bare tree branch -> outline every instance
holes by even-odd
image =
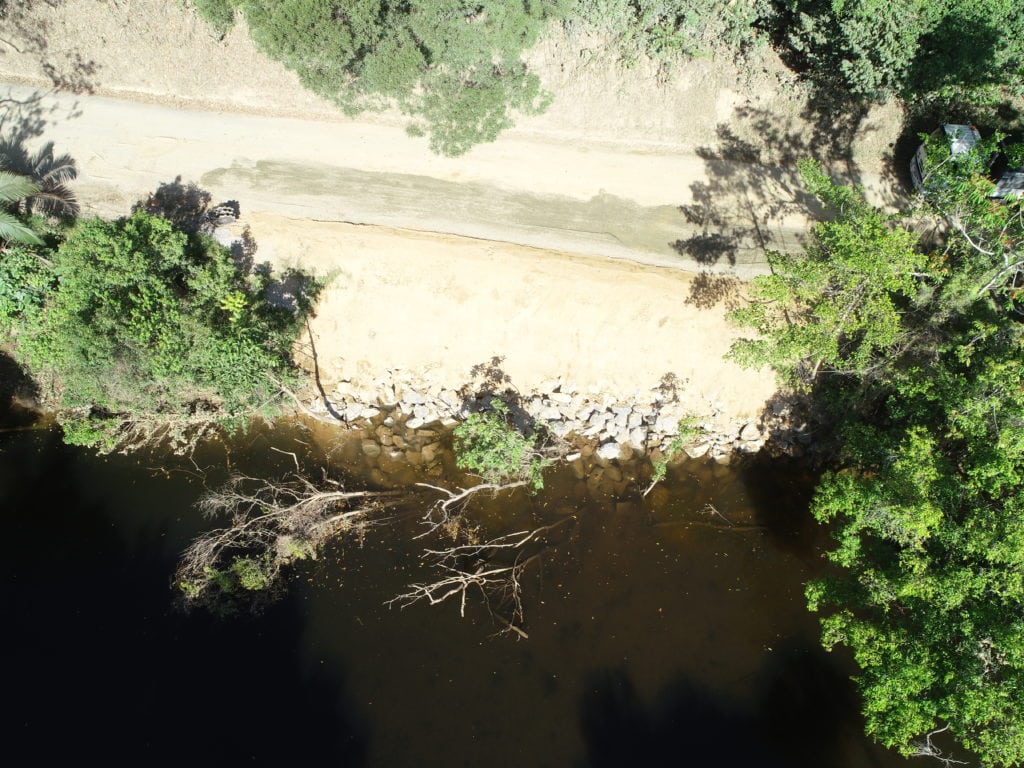
[[[444,549],[427,549],[423,556],[432,560],[441,573],[435,581],[410,584],[407,591],[387,601],[387,605],[401,608],[424,601],[430,605],[438,605],[452,599],[458,600],[460,615],[464,617],[470,591],[478,590],[489,612],[504,626],[504,630],[527,640],[528,635],[522,628],[524,617],[521,580],[527,568],[532,564],[540,561],[546,548],[530,553],[523,551],[527,545],[539,543],[544,535],[576,519],[567,517],[555,523],[531,530],[505,534],[486,541],[457,544]],[[493,563],[495,558],[513,553],[514,557],[511,563]],[[504,606],[507,616],[500,613]]]
[[[966,765],[968,761],[957,760],[950,757],[945,757],[943,751],[932,743],[932,737],[949,729],[949,724],[941,728],[933,730],[925,735],[923,740],[913,743],[913,745],[917,751],[911,756],[916,757],[930,757],[935,759],[942,763],[945,768],[949,768],[953,765]]]
[[[229,585],[256,592],[269,588],[280,576],[282,568],[297,560],[314,558],[329,539],[366,522],[369,514],[382,508],[381,499],[399,493],[379,491],[346,491],[337,483],[325,477],[324,481],[330,488],[325,491],[300,474],[287,481],[274,481],[237,475],[221,488],[207,493],[195,506],[207,517],[227,517],[230,525],[207,532],[192,543],[183,554],[174,579],[190,603],[217,597],[210,589],[219,586],[221,592],[230,592]]]
[[[488,491],[493,495],[499,492],[529,485],[529,481],[523,480],[503,484],[497,483],[482,483],[466,488],[460,488],[456,491],[426,483],[416,483],[417,487],[422,487],[437,491],[446,497],[437,500],[428,510],[423,519],[429,528],[415,539],[425,538],[439,529],[448,525],[461,513],[465,506],[475,494]]]

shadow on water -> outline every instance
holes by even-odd
[[[328,759],[337,766],[363,765],[368,733],[348,700],[345,671],[303,672],[298,655],[302,628],[298,604],[286,599],[263,617],[225,622],[177,613],[168,584],[182,537],[163,513],[126,538],[122,519],[178,505],[183,516],[198,491],[197,484],[139,482],[139,472],[126,460],[100,460],[62,446],[56,432],[21,433],[0,444],[0,503],[6,547],[0,566],[0,598],[6,619],[2,642],[6,699],[16,705],[17,717],[9,717],[4,752],[20,764],[70,761],[84,754],[102,755],[110,764],[234,764],[255,759],[292,764],[295,760]]]
[[[763,526],[774,546],[810,560],[818,560],[816,554],[827,541],[822,529],[808,512],[818,475],[795,460],[786,458],[767,459],[757,458],[746,467],[743,476],[744,487],[759,524]]]
[[[609,768],[626,765],[723,766],[759,766],[763,768],[870,766],[882,764],[877,750],[862,743],[860,734],[845,721],[842,715],[857,703],[850,681],[842,676],[821,650],[794,645],[776,650],[773,661],[758,672],[754,696],[744,701],[733,700],[683,676],[664,685],[649,703],[643,701],[627,671],[620,666],[591,672],[580,706],[580,721],[586,745],[586,757],[576,765],[588,768]]]
[[[290,470],[294,461],[326,462],[314,436],[284,427],[273,432],[255,430],[184,465],[158,455],[99,459],[60,445],[54,432],[38,431],[0,434],[0,505],[7,547],[0,568],[0,598],[8,620],[1,641],[8,698],[19,703],[7,751],[44,763],[89,753],[146,764],[328,761],[340,766],[523,766],[692,765],[866,768],[907,764],[875,751],[864,741],[844,657],[817,649],[817,620],[804,610],[801,584],[820,570],[813,538],[797,520],[807,497],[802,476],[780,465],[724,467],[693,461],[680,466],[645,500],[639,499],[634,469],[620,466],[612,499],[566,470],[547,495],[490,500],[475,511],[481,524],[514,531],[572,514],[579,519],[524,582],[527,641],[493,635],[499,628],[481,601],[433,607],[388,608],[385,601],[433,573],[422,552],[437,540],[417,540],[428,498],[422,495],[357,541],[341,541],[293,579],[287,596],[258,617],[222,621],[175,612],[170,584],[176,558],[189,539],[213,524],[189,509],[204,485],[217,486],[231,468],[270,477]],[[341,468],[365,479],[354,460]],[[727,521],[700,512],[710,503]]]

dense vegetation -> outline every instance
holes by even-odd
[[[1024,96],[1024,18],[1017,0],[843,0],[552,0],[512,3],[501,0],[362,0],[340,3],[335,0],[192,0],[198,12],[221,34],[242,14],[253,39],[265,53],[296,72],[306,87],[352,112],[396,103],[410,118],[409,132],[429,135],[433,151],[458,156],[481,142],[493,141],[518,112],[528,114],[544,110],[550,98],[523,59],[527,51],[559,21],[570,35],[587,39],[585,45],[611,48],[627,66],[645,56],[668,70],[680,56],[716,55],[741,59],[770,43],[829,101],[870,102],[900,97],[918,113],[955,110],[976,116],[1012,97]]]
[[[501,0],[413,0],[397,3],[369,0],[340,3],[330,0],[203,0],[196,8],[222,30],[232,23],[236,9],[243,14],[253,39],[266,54],[296,71],[305,87],[350,111],[371,108],[391,99],[413,119],[408,129],[415,134],[428,133],[433,151],[458,156],[477,143],[494,140],[510,124],[513,110],[529,113],[543,110],[546,100],[538,79],[521,60],[521,53],[533,45],[546,21],[560,9],[558,0],[512,4]]]
[[[920,245],[905,220],[872,210],[858,190],[834,185],[815,164],[803,167],[806,183],[833,211],[836,219],[816,226],[803,256],[770,255],[774,274],[754,281],[752,304],[734,314],[735,319],[757,330],[761,338],[738,343],[732,354],[744,363],[774,365],[796,389],[807,392],[821,422],[835,426],[840,468],[826,474],[816,492],[812,513],[834,529],[837,545],[829,556],[838,569],[835,575],[808,585],[810,608],[829,611],[823,622],[823,642],[850,647],[858,663],[868,733],[907,754],[938,754],[929,734],[947,729],[987,765],[1014,766],[1024,759],[1024,325],[1020,289],[1024,258],[1024,231],[1020,200],[990,200],[993,184],[986,174],[991,145],[981,144],[966,156],[951,161],[948,144],[940,138],[931,143],[922,214],[945,217],[950,233],[940,252]]]
[[[158,438],[187,443],[214,424],[235,423],[274,409],[280,389],[278,379],[290,376],[290,345],[309,299],[300,296],[300,312],[273,306],[264,296],[270,279],[265,272],[240,272],[228,250],[207,237],[178,230],[169,220],[142,211],[117,221],[85,220],[67,229],[50,229],[45,244],[8,247],[0,260],[0,329],[13,341],[16,357],[33,375],[56,409],[68,442],[108,450]]]

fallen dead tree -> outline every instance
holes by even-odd
[[[410,499],[400,491],[349,491],[325,475],[320,485],[297,473],[284,480],[274,481],[236,474],[227,484],[204,495],[196,505],[207,517],[226,518],[228,524],[204,533],[184,551],[174,579],[188,607],[201,605],[220,613],[258,609],[279,594],[285,569],[300,560],[315,559],[327,543],[345,536],[358,536],[367,526],[381,521],[381,511]],[[449,490],[437,485],[419,485],[442,495],[430,505],[426,517],[428,533],[450,541],[450,546],[424,549],[422,557],[440,572],[436,580],[416,583],[387,603],[403,607],[422,602],[433,606],[457,598],[463,617],[471,594],[477,592],[491,615],[508,631],[525,639],[522,578],[529,567],[538,564],[550,546],[550,533],[574,521],[570,516],[552,524],[481,540],[478,528],[463,515],[467,504],[478,493],[497,493],[524,485],[520,481],[503,485],[491,483]]]
[[[202,534],[183,554],[174,579],[187,606],[204,605],[220,612],[246,604],[254,609],[274,596],[281,585],[283,571],[295,562],[316,557],[330,540],[358,533],[383,516],[377,513],[391,505],[409,502],[413,491],[348,491],[324,471],[322,481],[316,484],[303,475],[297,457],[292,453],[296,472],[281,482],[238,475],[221,488],[207,493],[196,505],[206,516],[227,519],[227,525]],[[522,576],[529,566],[538,562],[549,545],[548,534],[572,520],[568,517],[554,524],[482,540],[479,527],[465,514],[467,504],[481,493],[497,494],[520,488],[542,488],[542,470],[564,447],[548,435],[522,431],[513,424],[507,407],[496,399],[490,412],[473,415],[455,431],[455,445],[460,467],[474,473],[482,482],[453,490],[437,485],[416,485],[439,495],[429,505],[423,519],[427,530],[416,538],[437,537],[448,540],[450,546],[424,550],[423,557],[442,572],[434,582],[416,583],[389,603],[404,606],[419,602],[435,605],[457,596],[464,616],[469,592],[478,591],[491,614],[510,631],[523,637]]]
[[[523,486],[523,481],[503,485],[484,483],[455,491],[427,484],[418,484],[444,494],[427,513],[428,534],[442,529],[453,541],[453,545],[439,549],[424,549],[423,559],[432,563],[439,574],[436,580],[411,584],[407,590],[386,603],[390,606],[406,607],[421,602],[434,606],[452,599],[459,601],[460,616],[465,616],[467,601],[471,592],[478,592],[489,612],[508,631],[526,640],[529,636],[522,628],[524,619],[522,578],[529,567],[540,562],[544,553],[552,546],[547,534],[575,521],[575,517],[567,517],[555,523],[532,529],[505,534],[482,542],[479,538],[479,529],[467,523],[462,513],[469,500],[476,494],[483,492],[493,493]]]
[[[194,541],[182,555],[174,580],[188,605],[204,604],[221,608],[237,603],[239,598],[273,594],[284,567],[298,560],[314,558],[331,539],[367,525],[373,514],[386,507],[385,498],[397,496],[397,492],[377,491],[346,491],[339,483],[324,476],[322,488],[298,473],[283,481],[272,481],[237,474],[221,488],[208,492],[196,505],[208,517],[227,518],[229,525],[209,531]]]

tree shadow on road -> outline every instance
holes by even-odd
[[[138,201],[132,208],[132,213],[143,211],[169,220],[177,229],[194,234],[201,233],[210,234],[212,230],[209,212],[212,197],[209,192],[199,187],[193,182],[184,183],[181,176],[177,176],[172,182],[161,183],[147,199]]]
[[[788,118],[775,111],[751,106],[738,107],[729,121],[718,124],[716,144],[697,148],[696,153],[705,163],[705,178],[690,185],[692,203],[678,207],[687,230],[694,233],[670,244],[678,253],[694,260],[701,268],[699,279],[694,281],[688,303],[703,308],[736,301],[735,284],[721,276],[736,272],[741,253],[761,253],[759,258],[743,262],[765,264],[768,250],[796,250],[802,245],[802,233],[787,232],[787,221],[824,218],[826,211],[816,198],[805,189],[797,166],[802,160],[817,159],[844,182],[857,184],[861,176],[850,147],[869,129],[865,124],[866,108],[858,103],[849,104],[823,93],[812,94],[800,116]]]
[[[64,109],[56,104],[46,102],[47,92],[35,91],[23,98],[10,94],[0,96],[0,135],[5,142],[20,145],[42,135],[45,131],[47,125],[57,120],[71,120],[81,115],[76,102],[65,114],[60,114]]]

